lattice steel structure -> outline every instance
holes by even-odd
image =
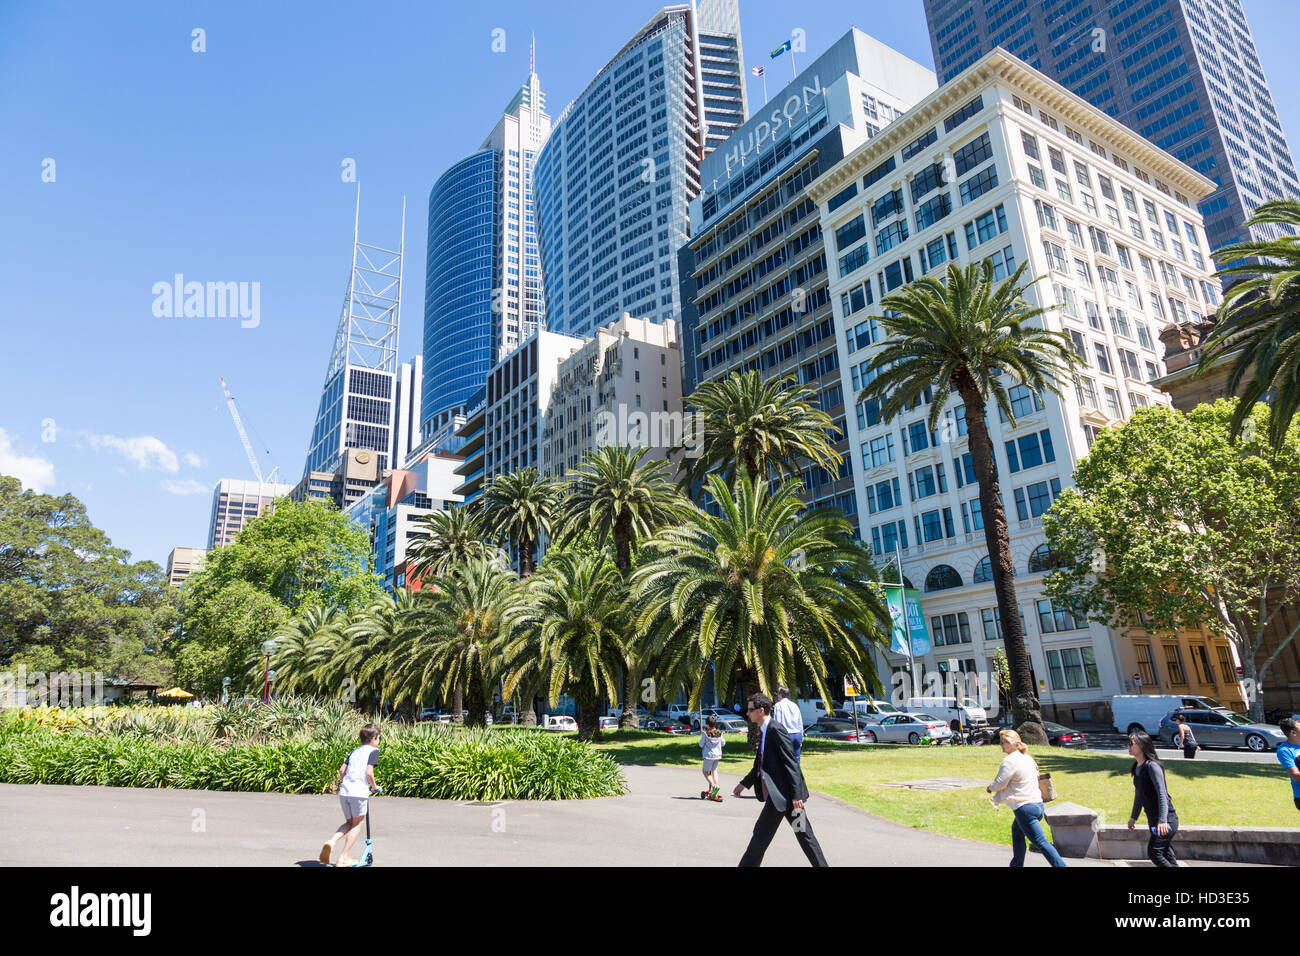
[[[405,221],[405,202],[402,213],[402,232],[397,251],[359,241],[360,189],[358,185],[352,266],[303,473],[335,471],[348,448],[370,449],[378,454],[380,473],[390,466],[391,432],[394,421],[394,391],[397,369]]]

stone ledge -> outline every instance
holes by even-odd
[[[1173,841],[1174,854],[1183,859],[1232,863],[1300,866],[1300,828],[1189,825],[1180,827]],[[1063,857],[1120,860],[1146,860],[1146,848],[1149,832],[1144,824],[1130,832],[1125,825],[1102,825],[1095,810],[1069,802],[1047,807],[1046,819],[1052,831],[1054,844]]]

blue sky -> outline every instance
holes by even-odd
[[[341,181],[342,162],[352,158],[362,189],[362,240],[385,246],[398,243],[403,196],[408,208],[400,358],[409,359],[421,346],[426,206],[429,188],[447,166],[476,149],[527,72],[529,32],[537,36],[537,68],[554,117],[661,4],[650,2],[311,3],[56,3],[10,0],[0,5],[0,270],[4,357],[0,379],[0,470],[52,494],[70,492],[86,502],[91,519],[137,558],[164,563],[171,547],[205,545],[212,484],[221,477],[253,477],[220,394],[219,375],[230,383],[265,469],[277,463],[288,482],[299,478],[350,265],[355,185]],[[810,58],[854,24],[923,64],[933,66],[921,0],[801,4],[740,0],[746,66],[767,65],[774,92],[789,75],[789,58],[771,62],[766,54],[798,28],[805,31]],[[259,321],[154,316],[154,286],[178,273],[188,280],[259,283]],[[1286,131],[1300,127],[1291,4],[1257,0],[1246,9]],[[205,30],[206,52],[191,51],[193,29]],[[752,109],[762,96],[760,82],[749,76]],[[492,52],[494,30],[504,30],[505,52]]]

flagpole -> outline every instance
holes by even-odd
[[[763,87],[763,103],[765,106],[768,101],[768,97],[766,89],[766,83],[765,70],[761,78]]]
[[[795,66],[795,58],[794,53],[792,45],[790,51],[791,56],[792,70],[792,78],[797,78],[797,70]]]

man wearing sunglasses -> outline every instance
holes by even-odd
[[[749,844],[740,862],[740,867],[755,867],[761,865],[763,857],[783,817],[790,822],[800,846],[814,867],[828,866],[803,808],[808,793],[789,733],[771,718],[774,702],[764,694],[753,694],[748,701],[747,718],[760,727],[759,745],[753,767],[732,793],[739,797],[743,790],[753,785],[763,805]]]

